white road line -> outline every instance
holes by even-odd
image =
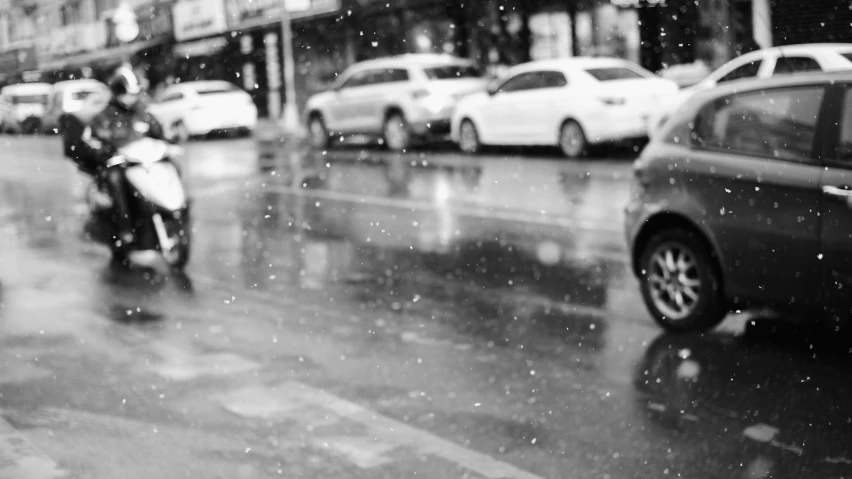
[[[544,479],[539,476],[475,451],[463,447],[425,431],[410,426],[324,391],[296,381],[288,381],[272,388],[254,386],[228,394],[218,398],[223,408],[244,417],[271,419],[283,419],[302,418],[310,415],[309,410],[329,411],[335,416],[361,424],[366,429],[362,436],[367,441],[356,441],[350,437],[343,441],[339,437],[327,438],[329,446],[338,445],[334,449],[343,449],[349,458],[355,457],[365,466],[374,467],[382,463],[390,445],[411,448],[416,454],[436,456],[490,479]]]
[[[66,477],[66,472],[60,470],[55,462],[47,456],[23,435],[2,418],[0,418],[0,477],[4,478],[27,479],[50,479]]]

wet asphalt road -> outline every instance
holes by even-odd
[[[149,269],[112,266],[107,251],[82,237],[84,179],[61,155],[57,139],[0,137],[0,477],[161,478],[662,478],[852,478],[852,422],[847,341],[826,337],[786,322],[732,317],[714,334],[694,337],[662,335],[647,315],[627,265],[620,212],[629,194],[629,157],[566,162],[546,153],[497,152],[481,157],[412,153],[403,157],[348,149],[315,155],[295,169],[278,164],[273,174],[259,172],[252,139],[190,143],[183,164],[194,200],[194,257],[185,275],[164,275]]]

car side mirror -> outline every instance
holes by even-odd
[[[495,83],[491,83],[493,84],[489,84],[486,88],[486,92],[487,92],[489,96],[493,96],[497,94],[499,91],[499,87],[500,86]]]

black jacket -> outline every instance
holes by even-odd
[[[106,107],[92,119],[88,126],[78,118],[66,115],[62,127],[66,155],[87,171],[97,171],[124,145],[141,138],[148,137],[165,140],[164,133],[160,124],[152,115],[145,110],[141,102],[136,107],[129,109],[114,101],[110,101]]]

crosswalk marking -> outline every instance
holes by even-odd
[[[334,416],[360,424],[366,430],[357,441],[349,437],[343,438],[339,437],[319,438],[317,444],[325,444],[360,467],[367,468],[384,464],[388,460],[385,454],[397,447],[411,448],[418,455],[432,455],[446,460],[489,479],[543,479],[538,476],[484,454],[465,448],[454,443],[385,416],[322,390],[294,381],[287,381],[275,387],[269,388],[254,386],[219,397],[220,404],[226,409],[241,416],[268,419],[283,419],[302,418],[313,409],[315,418],[318,410],[330,413],[330,422],[334,423]]]

